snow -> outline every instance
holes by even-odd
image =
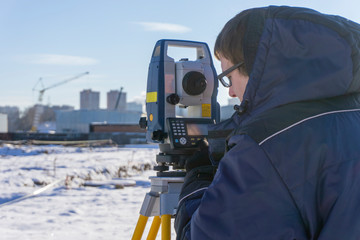
[[[139,212],[146,193],[150,191],[150,185],[149,176],[155,175],[154,171],[150,170],[155,163],[155,158],[159,151],[156,145],[131,145],[123,147],[104,147],[88,148],[66,147],[54,145],[43,146],[2,144],[0,150],[0,238],[9,240],[14,239],[68,239],[131,239],[134,230],[139,216]],[[35,196],[17,201],[15,200],[43,189],[46,184],[48,189]],[[143,238],[144,240],[150,227],[152,218],[149,219]],[[172,239],[176,237],[172,228]],[[160,239],[160,230],[157,238]],[[48,185],[54,182],[54,186]]]

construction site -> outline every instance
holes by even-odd
[[[68,84],[91,73],[84,72],[63,80],[49,86],[45,86],[42,78],[39,78],[32,90],[38,94],[37,100],[36,104],[28,110],[26,115],[20,118],[19,110],[15,107],[0,107],[0,141],[12,141],[24,143],[41,144],[55,143],[60,144],[132,144],[145,143],[145,130],[140,128],[138,124],[140,118],[143,112],[142,104],[134,102],[127,102],[127,93],[123,91],[123,86],[118,90],[111,90],[107,92],[107,102],[106,109],[100,109],[100,92],[89,89],[84,89],[79,93],[80,109],[75,110],[73,106],[48,106],[43,103],[44,95],[54,88]]]

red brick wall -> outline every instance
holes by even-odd
[[[141,129],[138,124],[123,124],[119,125],[111,124],[107,125],[101,124],[103,125],[98,125],[94,124],[96,125],[90,125],[90,132],[146,132],[146,130],[145,129]]]

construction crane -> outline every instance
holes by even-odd
[[[34,87],[33,90],[35,90],[35,88],[38,84],[40,82],[42,86],[42,89],[38,90],[39,91],[38,102],[35,107],[35,110],[33,122],[31,130],[32,132],[36,132],[40,119],[41,113],[42,115],[43,109],[42,102],[45,91],[51,89],[69,82],[80,78],[84,76],[89,74],[89,72],[85,72],[64,80],[47,87],[44,87],[43,83],[42,82],[42,78],[39,79],[39,80]]]
[[[122,88],[121,86],[120,91],[117,98],[114,110],[118,110],[118,107],[122,93],[123,87]]]

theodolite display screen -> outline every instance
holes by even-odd
[[[180,149],[189,148],[194,148],[198,147],[197,142],[201,140],[206,138],[208,134],[208,125],[214,123],[213,119],[197,118],[168,118],[167,121],[170,144],[172,148],[182,148]]]
[[[189,123],[190,124],[186,124],[187,132],[189,136],[193,136],[206,135],[207,137],[208,133],[208,130],[207,125],[203,124],[199,124]]]

